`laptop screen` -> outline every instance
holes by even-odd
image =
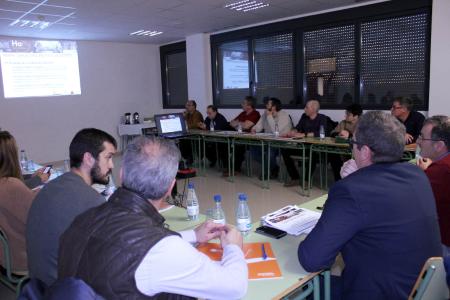
[[[182,113],[176,113],[172,114],[155,115],[155,120],[159,135],[164,135],[174,133],[182,133],[186,132],[186,128],[184,118]]]

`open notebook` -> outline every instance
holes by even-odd
[[[283,277],[270,243],[245,243],[243,249],[246,261],[248,266],[249,280],[274,279],[279,279]],[[213,260],[217,261],[221,260],[223,251],[221,245],[216,243],[206,243],[204,244],[200,244],[197,248],[199,251],[205,254]],[[266,258],[264,259],[262,244],[264,244],[264,250],[266,254]]]

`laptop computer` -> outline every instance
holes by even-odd
[[[170,114],[163,114],[155,115],[154,117],[159,136],[166,138],[176,138],[181,137],[187,135],[186,124],[183,113],[172,113]]]

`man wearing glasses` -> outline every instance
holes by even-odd
[[[417,164],[427,175],[431,184],[436,202],[437,212],[439,219],[439,223],[441,235],[442,243],[450,248],[450,157],[449,149],[450,145],[450,119],[446,116],[434,116],[425,120],[424,125],[418,138],[417,142],[421,150],[420,154],[422,157],[417,160]]]
[[[413,106],[412,100],[409,98],[398,97],[394,99],[393,104],[391,108],[391,112],[406,128],[405,140],[406,144],[414,143],[419,135],[425,118],[421,113],[412,110]]]
[[[391,115],[378,111],[370,111],[360,117],[351,145],[358,170],[334,184],[331,188],[321,217],[315,227],[298,248],[298,258],[305,271],[314,272],[332,267],[337,255],[341,252],[345,265],[341,279],[334,277],[336,282],[332,282],[332,299],[407,299],[424,263],[429,257],[442,255],[442,250],[435,203],[431,187],[424,173],[413,164],[400,162],[404,149],[405,127]]]

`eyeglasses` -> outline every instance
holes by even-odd
[[[350,148],[353,148],[353,145],[360,145],[360,146],[364,145],[364,144],[357,141],[352,138],[349,138],[348,141]]]
[[[421,139],[419,140],[426,141],[433,141],[437,142],[438,141],[443,141],[439,139],[433,139],[423,138],[422,134],[419,134],[418,138],[417,139],[417,140]]]
[[[391,109],[394,110],[401,109],[404,107],[400,106],[392,106]]]

